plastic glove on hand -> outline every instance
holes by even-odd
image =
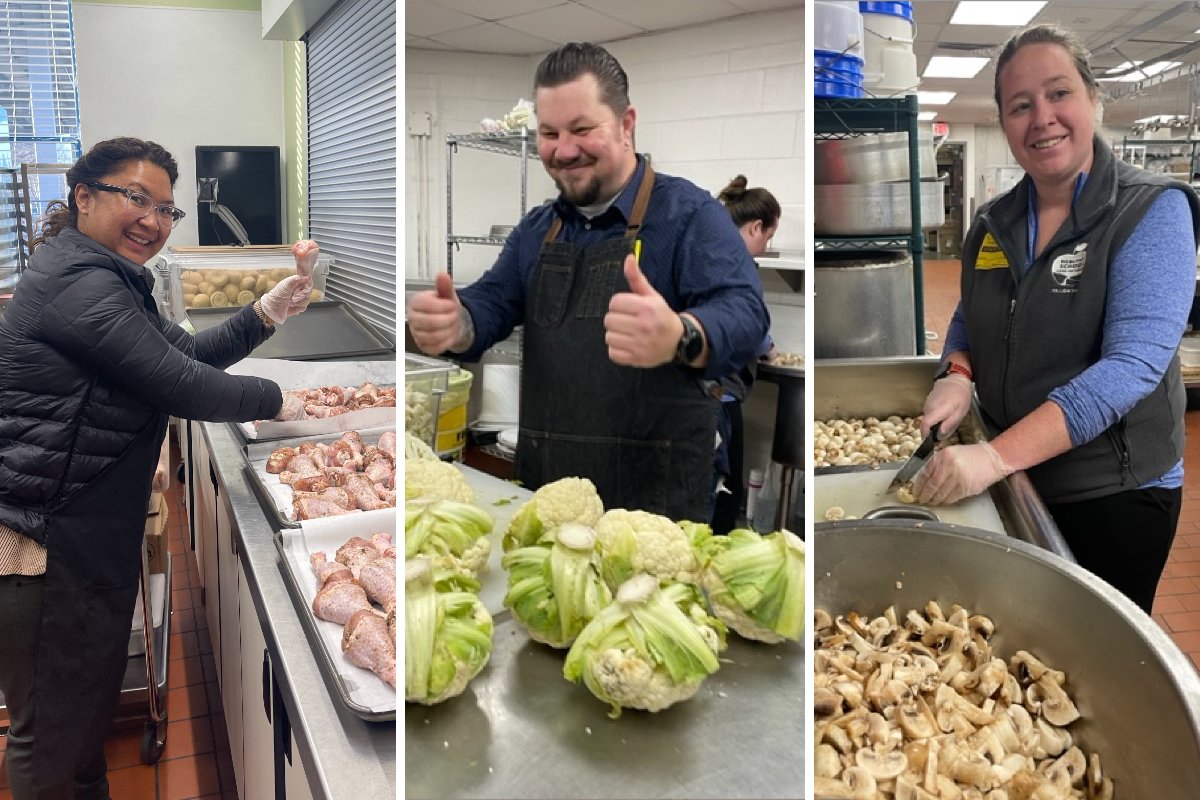
[[[280,410],[273,420],[286,422],[304,420],[306,415],[304,400],[293,392],[283,392],[283,402]]]
[[[306,309],[310,301],[311,280],[297,274],[284,279],[259,299],[260,304],[265,314],[277,325],[282,325],[288,317],[297,315]]]
[[[921,427],[921,436],[925,437],[934,423],[941,423],[939,439],[948,438],[957,428],[969,411],[973,393],[973,383],[961,374],[951,374],[934,382],[933,387],[925,399]]]
[[[299,240],[292,246],[291,251],[295,258],[297,274],[307,278],[311,277],[316,266],[319,254],[319,245],[313,240]]]
[[[950,446],[937,451],[913,481],[913,492],[917,503],[931,505],[948,505],[967,497],[978,495],[990,486],[1013,472],[989,443],[983,442],[975,444]]]

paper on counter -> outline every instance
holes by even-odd
[[[299,528],[282,532],[283,546],[288,564],[304,601],[304,608],[298,608],[297,613],[309,615],[329,663],[336,669],[337,678],[350,701],[374,714],[394,712],[397,706],[396,691],[372,671],[354,665],[340,649],[344,626],[315,617],[312,611],[312,602],[318,589],[316,575],[308,558],[317,551],[324,551],[329,561],[333,561],[336,550],[354,535],[369,540],[373,533],[390,533],[398,547],[395,508],[380,511],[303,521]],[[398,605],[402,603],[402,593],[397,594]]]

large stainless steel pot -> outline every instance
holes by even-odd
[[[859,236],[889,234],[910,234],[912,227],[911,217],[910,184],[906,181],[891,183],[814,185],[814,233],[819,236],[826,235]],[[945,219],[943,182],[939,180],[922,180],[920,184],[920,212],[922,229],[940,228]]]
[[[817,359],[870,357],[913,356],[916,352],[913,294],[912,260],[910,254],[899,251],[825,251],[816,254],[814,273],[815,306],[814,315],[814,352]]]
[[[899,614],[935,599],[946,609],[954,602],[993,619],[997,628],[993,643],[1001,657],[1008,659],[1017,649],[1025,649],[1067,675],[1067,688],[1084,717],[1069,727],[1076,743],[1088,753],[1098,752],[1120,800],[1192,800],[1200,796],[1200,675],[1179,649],[1149,616],[1092,573],[1036,547],[1010,538],[951,525],[905,521],[856,521],[817,524],[810,555],[814,562],[816,604],[835,614],[854,610],[875,616],[894,603]]]
[[[865,135],[848,139],[814,141],[814,184],[844,184],[907,181],[909,176],[909,145],[907,132],[896,132]],[[919,171],[921,179],[933,179],[937,177],[936,154],[931,126],[920,126],[918,132]]]

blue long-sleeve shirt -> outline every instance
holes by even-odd
[[[754,358],[769,328],[769,318],[755,264],[726,209],[705,191],[683,179],[657,173],[641,233],[640,266],[647,279],[673,310],[690,312],[703,325],[710,353],[704,376],[713,380],[739,369]],[[563,227],[557,239],[584,247],[624,235],[637,190],[645,173],[645,163],[640,157],[633,178],[606,212],[589,219],[561,197],[529,212],[509,236],[495,264],[475,283],[459,291],[460,299],[471,314],[476,334],[472,347],[458,355],[462,360],[475,361],[493,344],[507,337],[522,319],[541,245],[555,218],[562,217]]]
[[[1134,232],[1114,256],[1109,273],[1105,329],[1100,359],[1066,384],[1053,390],[1048,397],[1062,408],[1073,447],[1093,440],[1126,414],[1160,382],[1175,353],[1190,310],[1196,282],[1196,256],[1189,203],[1181,191],[1167,189],[1155,200]],[[971,350],[960,302],[949,325],[944,353]],[[1182,468],[1181,462],[1165,475],[1144,485],[1171,487],[1181,486]]]

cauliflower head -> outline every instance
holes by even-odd
[[[696,587],[676,582],[660,589],[656,577],[644,574],[635,576],[620,587],[615,602],[602,609],[583,629],[568,652],[564,667],[564,677],[573,682],[581,680],[596,697],[611,704],[610,718],[619,716],[623,707],[657,711],[694,695],[702,681],[720,666],[716,655],[725,647],[725,628],[722,622],[707,615]]]
[[[429,557],[436,572],[448,572],[475,579],[487,569],[491,546],[488,536],[495,522],[489,513],[472,504],[448,500],[435,501],[413,500],[405,504],[405,559],[421,555]]]
[[[460,471],[452,464],[438,460],[405,459],[405,499],[452,500],[465,503],[475,503],[475,494]]]
[[[744,638],[771,644],[776,644],[785,641],[785,637],[758,622],[735,604],[724,602],[717,598],[728,598],[728,591],[719,575],[710,566],[703,570],[700,577],[700,585],[708,595],[713,614],[739,635]]]
[[[407,430],[405,433],[405,446],[404,459],[439,461],[439,459],[436,453],[430,446]]]
[[[711,538],[701,547],[707,558],[698,581],[707,594],[714,614],[745,638],[770,643],[799,639],[804,629],[804,542],[790,532],[783,530],[763,536],[746,529],[735,529],[727,536]]]
[[[502,540],[502,545],[505,552],[518,547],[525,547],[540,543],[546,544],[552,542],[555,530],[565,524],[576,523],[593,528],[604,513],[603,505],[595,486],[588,478],[568,477],[547,484],[536,490],[533,496],[514,515]]]
[[[430,705],[442,702],[463,692],[469,681],[483,669],[490,657],[492,649],[493,622],[489,613],[474,593],[457,591],[438,591],[435,587],[433,570],[427,559],[419,557],[406,562],[405,591],[405,701]]]
[[[700,565],[688,531],[668,518],[642,511],[611,509],[604,514],[596,525],[597,549],[600,555],[602,574],[609,586],[614,589],[635,575],[642,573],[653,575],[661,582],[678,581],[690,583],[695,581]]]

